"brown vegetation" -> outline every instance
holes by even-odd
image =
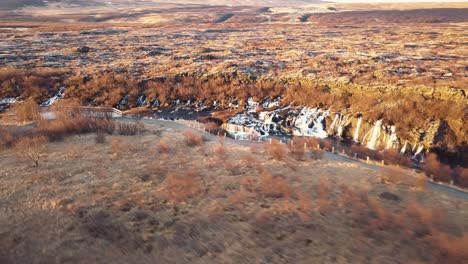
[[[185,131],[184,134],[185,144],[190,147],[193,147],[202,145],[204,142],[203,136],[198,133],[191,131]]]
[[[39,107],[37,103],[33,100],[29,99],[22,103],[20,103],[16,104],[12,111],[12,113],[14,116],[18,121],[23,123],[35,121],[39,120],[40,116]]]
[[[16,156],[20,158],[29,160],[34,162],[35,166],[37,167],[39,166],[39,162],[46,153],[47,149],[47,142],[48,144],[47,138],[43,137],[26,137],[19,140],[15,145],[15,152]]]
[[[272,139],[270,143],[266,144],[265,147],[268,153],[271,157],[273,159],[278,160],[280,161],[286,159],[287,149],[278,139]]]

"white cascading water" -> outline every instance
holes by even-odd
[[[354,132],[353,139],[355,142],[359,142],[359,132],[362,121],[362,117],[359,117],[357,121],[357,123],[356,128]]]
[[[16,98],[2,98],[4,99],[0,99],[0,105],[3,104],[12,104],[18,102],[18,99]]]
[[[294,126],[298,129],[294,129],[293,134],[299,136],[311,136],[321,138],[325,138],[329,136],[325,130],[323,122],[327,115],[328,115],[328,111],[324,112],[317,108],[303,108],[294,123]]]
[[[398,142],[398,138],[396,132],[396,128],[395,126],[391,126],[390,131],[391,133],[389,137],[387,142],[386,149],[390,149],[395,148]]]
[[[413,159],[417,158],[417,156],[421,154],[424,149],[424,146],[423,145],[419,145],[416,151],[413,156]]]
[[[340,113],[337,113],[335,116],[333,121],[328,130],[330,134],[335,135],[341,138],[343,135],[345,127],[347,127],[351,122],[351,120],[349,116],[348,115],[344,115]]]
[[[335,116],[330,126],[329,125],[329,129],[331,132],[332,133],[334,132],[338,122],[338,118],[339,118],[338,114],[339,113],[335,114]]]
[[[147,105],[147,101],[144,95],[140,95],[137,100],[137,104],[139,107]]]
[[[41,104],[42,107],[48,107],[52,105],[57,101],[61,99],[63,99],[64,95],[65,87],[60,87],[58,93],[54,96],[50,98],[46,101]]]
[[[273,118],[275,117],[276,113],[274,112],[262,112],[259,114],[259,118],[262,122],[260,129],[265,135],[269,135],[271,132],[271,130],[276,131],[277,129],[277,124],[273,122]]]
[[[376,147],[377,141],[380,135],[381,131],[382,120],[381,119],[377,121],[371,131],[371,136],[368,142],[367,147],[370,149],[375,149]]]
[[[404,145],[400,151],[401,154],[404,154],[406,151],[407,145],[407,141],[406,139]]]
[[[336,135],[341,138],[343,135],[344,130],[351,122],[351,118],[350,120],[349,116],[345,115],[344,116],[342,115],[338,124],[338,126]]]
[[[222,126],[223,129],[232,133],[239,133],[252,134],[256,134],[254,129],[251,127],[247,127],[240,125],[229,123],[224,123]]]

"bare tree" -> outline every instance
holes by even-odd
[[[17,119],[22,122],[26,122],[33,121],[37,120],[40,116],[39,110],[40,111],[39,107],[37,103],[31,99],[28,100],[15,106],[16,107],[12,110]]]
[[[15,153],[17,157],[30,160],[34,162],[36,167],[38,167],[40,159],[44,156],[47,150],[47,143],[48,141],[46,137],[41,136],[41,137],[24,138],[18,141],[15,146]]]

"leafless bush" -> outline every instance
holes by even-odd
[[[40,112],[39,106],[34,100],[30,99],[26,101],[25,102],[16,104],[14,108],[13,109],[13,113],[17,119],[21,122],[26,122],[35,121],[39,119],[40,117]]]
[[[117,122],[117,130],[119,135],[132,136],[143,132],[144,131],[144,127],[142,124],[138,123],[123,122],[119,122],[118,124]]]
[[[190,147],[193,147],[203,145],[204,141],[203,137],[199,134],[191,131],[187,131],[185,132],[184,133],[184,140],[186,145]]]
[[[310,152],[310,158],[314,160],[319,160],[323,159],[324,155],[324,151],[320,150],[314,150]]]
[[[266,195],[269,196],[277,198],[284,197],[290,197],[292,194],[292,188],[284,178],[278,176],[274,176],[272,175],[268,172],[263,172],[260,176],[259,185],[261,192]]]
[[[242,188],[240,190],[233,194],[229,197],[229,201],[235,206],[238,207],[240,206],[248,199],[249,193],[247,192]]]
[[[214,147],[214,153],[216,156],[217,157],[221,159],[225,159],[227,157],[227,153],[226,149],[224,145],[224,142],[219,142],[221,143]]]
[[[290,152],[295,159],[299,161],[301,161],[305,159],[305,148],[304,146],[305,142],[302,138],[296,137],[295,136],[289,145],[289,148]]]
[[[284,160],[286,156],[287,151],[285,146],[281,144],[281,142],[280,141],[276,139],[272,139],[272,140],[270,143],[265,145],[267,149],[267,151],[271,158],[278,160]]]
[[[172,174],[167,177],[161,185],[161,186],[158,190],[158,192],[171,202],[178,203],[186,201],[191,198],[200,193],[202,190],[203,183],[199,174],[195,172],[191,171],[184,174]]]
[[[157,151],[161,154],[165,153],[169,153],[170,152],[172,148],[164,141],[160,141],[157,146]]]
[[[38,136],[39,137],[26,137],[19,140],[15,145],[15,153],[17,157],[30,160],[34,162],[36,167],[38,167],[40,159],[44,156],[47,150],[47,138]]]

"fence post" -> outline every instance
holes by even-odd
[[[369,163],[370,161],[370,159],[368,155],[366,158],[366,162]]]
[[[354,159],[357,159],[357,153],[354,153]]]
[[[317,144],[317,149],[320,150],[320,144]]]
[[[331,153],[334,153],[335,151],[335,147],[332,147]]]
[[[272,138],[269,138],[269,142],[271,145],[272,142]]]
[[[304,148],[306,151],[307,147],[307,143],[304,143]]]
[[[382,160],[381,163],[382,166],[385,165],[384,160]]]

